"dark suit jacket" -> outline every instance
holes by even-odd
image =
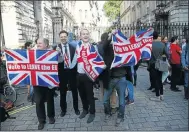
[[[71,60],[72,63],[74,57],[76,48],[69,44],[68,43],[69,49]],[[64,61],[58,64],[59,70],[60,71],[62,72],[63,71],[68,69],[64,69]],[[57,46],[60,48],[62,53],[63,53],[62,49],[62,45],[60,44],[59,44],[56,46],[52,48],[55,50]],[[72,69],[70,69],[75,71],[76,70],[77,72],[77,66],[76,66]]]

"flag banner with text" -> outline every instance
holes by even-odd
[[[81,41],[80,41],[77,46],[76,51],[77,59],[77,63],[81,64],[82,66],[83,64],[83,69],[88,77],[93,81],[95,81],[102,72],[106,67],[105,63],[102,58],[98,52],[97,47],[95,45],[89,44],[86,46],[83,45]]]
[[[126,66],[132,66],[136,65],[139,61],[141,59],[145,60],[149,60],[151,57],[152,44],[153,38],[153,34],[154,30],[151,28],[147,30],[142,30],[138,32],[132,36],[128,39],[118,30],[113,33],[112,37],[112,41],[114,53],[114,59],[112,63],[111,68]]]
[[[10,84],[17,85],[28,85],[37,86],[54,87],[59,86],[58,71],[58,52],[54,50],[22,50],[16,49],[18,50],[5,50],[6,60],[7,72],[10,83]]]

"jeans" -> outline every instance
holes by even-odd
[[[118,118],[124,118],[125,106],[126,102],[125,104],[125,92],[127,85],[127,81],[125,77],[120,77],[122,78],[114,78],[110,80],[109,87],[108,89],[105,89],[104,94],[104,108],[105,108],[104,110],[105,114],[111,114],[110,103],[110,97],[113,91],[113,89],[116,89],[118,94],[119,102],[119,107]]]
[[[185,70],[184,73],[184,87],[187,88],[188,88],[188,70]]]
[[[134,89],[133,85],[130,81],[126,80],[127,82],[128,95],[129,101],[134,101],[134,93],[133,89]]]

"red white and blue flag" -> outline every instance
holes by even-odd
[[[64,60],[65,68],[69,68],[70,67],[69,64],[69,59],[68,54],[65,53],[64,56]]]
[[[118,30],[112,35],[112,41],[114,52],[114,59],[112,63],[111,68],[126,66],[133,66],[137,64],[141,58],[147,60],[151,58],[151,54],[153,37],[152,35],[154,30],[151,28],[147,30],[142,30],[138,32],[132,36],[128,39]]]
[[[58,52],[53,50],[5,50],[6,55],[7,71],[8,76],[10,83],[10,84],[19,85],[28,85],[39,86],[54,87],[59,86],[58,71]]]
[[[93,81],[95,81],[97,78],[102,72],[106,67],[106,66],[102,58],[98,52],[97,47],[96,49],[95,45],[89,44],[89,45],[85,47],[84,44],[83,46],[81,40],[76,47],[77,63],[79,63],[83,65],[83,69],[88,77]]]

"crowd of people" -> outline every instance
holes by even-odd
[[[71,67],[71,63],[75,55],[76,47],[68,42],[68,33],[64,30],[59,33],[61,43],[50,47],[48,39],[44,38],[38,38],[36,41],[36,49],[45,50],[47,49],[56,50],[59,52],[58,64],[58,72],[60,84],[58,89],[60,92],[60,105],[61,111],[60,116],[63,117],[67,114],[67,105],[66,97],[68,89],[72,92],[73,102],[73,106],[76,115],[78,115],[80,119],[85,118],[88,113],[89,115],[87,123],[93,122],[95,118],[95,99],[93,90],[95,82],[92,81],[86,74],[81,63],[77,63],[72,69]],[[134,88],[137,84],[137,71],[142,61],[140,61],[137,65],[124,67],[114,68],[110,69],[112,62],[114,58],[114,53],[113,48],[111,42],[112,37],[112,33],[104,33],[101,37],[101,41],[95,44],[93,43],[92,45],[96,46],[98,51],[106,65],[106,69],[101,73],[97,80],[100,84],[101,92],[103,96],[103,100],[105,117],[105,121],[108,121],[112,115],[117,111],[118,115],[117,114],[116,125],[117,127],[124,119],[125,110],[125,106],[134,103]],[[172,37],[170,42],[168,42],[168,38],[161,36],[154,30],[153,37],[151,58],[148,62],[148,68],[151,86],[148,90],[153,90],[155,93],[155,97],[149,99],[155,101],[163,101],[163,83],[171,83],[170,89],[175,92],[180,91],[176,86],[178,85],[181,78],[181,74],[184,73],[184,83],[185,99],[189,99],[188,82],[188,42],[184,39],[181,47],[179,44],[178,37],[176,36]],[[38,130],[42,130],[46,122],[45,102],[47,102],[47,115],[49,119],[50,124],[55,124],[55,115],[54,96],[58,94],[55,93],[56,88],[39,86],[28,86],[28,100],[31,100],[30,91],[34,90],[34,100],[36,104],[36,111],[39,123]],[[83,43],[80,45],[86,48],[91,45],[90,40],[90,34],[87,29],[83,29],[80,33],[80,41]],[[157,69],[156,63],[159,58],[166,62],[169,68],[168,71],[162,71]],[[81,114],[78,105],[78,93],[82,103],[83,109]],[[29,49],[32,48],[30,43],[25,43],[25,49]],[[68,64],[64,63],[64,55],[68,56]],[[119,107],[116,106],[118,100]]]
[[[184,85],[184,98],[187,99],[189,98],[188,83],[188,40],[184,39],[183,39],[181,44],[179,43],[178,36],[175,36],[170,39],[170,42],[168,42],[168,38],[165,36],[161,36],[156,32],[154,32],[152,47],[152,56],[149,62],[149,67],[148,67],[150,79],[151,87],[147,90],[152,90],[152,92],[156,92],[156,96],[155,98],[151,98],[151,100],[163,100],[163,84],[169,83],[170,85],[170,89],[175,92],[180,92],[181,90],[176,86],[179,85]],[[160,56],[161,55],[162,55],[162,59],[165,60],[169,68],[169,70],[162,72],[158,71],[155,67],[155,63],[156,61]]]

